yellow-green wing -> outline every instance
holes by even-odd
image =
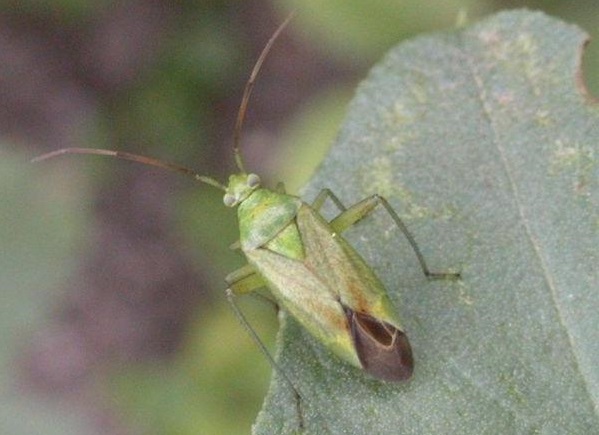
[[[315,211],[304,203],[299,209],[296,218],[288,224],[297,226],[305,254],[303,260],[293,259],[263,247],[244,251],[248,261],[263,278],[275,299],[313,335],[340,357],[357,367],[361,367],[352,339],[344,306],[356,312],[367,313],[400,329],[399,321],[383,286],[365,262],[353,248],[338,235],[333,233],[327,222]]]
[[[357,312],[367,313],[402,330],[399,319],[386,290],[382,283],[354,248],[339,235],[334,233],[326,221],[313,209],[305,205],[299,211],[296,219],[306,254],[304,262],[307,268],[313,271],[327,286],[333,292],[343,305]]]

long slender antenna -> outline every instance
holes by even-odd
[[[265,59],[278,37],[294,16],[295,12],[292,12],[280,26],[276,30],[263,49],[254,67],[246,84],[240,105],[235,125],[233,140],[233,149],[235,161],[237,166],[241,172],[245,172],[240,151],[240,144],[241,132],[249,100],[258,75]]]
[[[121,159],[132,161],[146,165],[158,167],[173,171],[178,172],[191,177],[198,181],[212,186],[224,191],[226,191],[226,187],[217,181],[210,177],[204,176],[199,174],[193,170],[177,164],[160,161],[160,160],[139,155],[126,152],[102,149],[84,148],[78,148],[65,148],[50,152],[37,157],[31,160],[31,162],[38,162],[50,159],[59,156],[67,154],[88,154],[109,156]]]

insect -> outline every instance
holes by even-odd
[[[33,161],[40,161],[66,154],[87,154],[104,155],[168,169],[188,175],[200,182],[224,191],[224,206],[237,209],[240,241],[234,246],[246,256],[247,264],[226,277],[228,296],[247,294],[264,287],[268,289],[275,303],[289,313],[311,334],[341,359],[363,370],[370,375],[383,381],[405,381],[413,374],[414,364],[410,343],[385,287],[369,266],[341,234],[380,206],[386,211],[410,243],[424,273],[428,278],[458,278],[459,274],[430,272],[414,239],[389,203],[382,196],[374,195],[346,208],[331,190],[323,189],[311,205],[297,197],[286,193],[282,183],[272,190],[262,187],[259,176],[245,170],[240,150],[240,136],[249,99],[260,69],[274,42],[290,20],[291,15],[274,33],[264,48],[253,69],[244,91],[237,117],[233,140],[233,152],[239,172],[230,176],[226,185],[183,166],[121,151],[85,148],[65,148],[39,156]],[[339,214],[329,222],[319,213],[328,199],[339,209]]]

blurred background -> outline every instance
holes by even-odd
[[[524,6],[545,11],[596,34],[599,16],[597,1],[452,0],[438,3],[418,0],[252,0],[236,1],[94,0],[0,0],[0,341],[0,434],[248,434],[267,389],[271,368],[232,315],[224,296],[224,276],[242,264],[242,259],[227,248],[237,237],[235,214],[222,206],[222,193],[169,172],[115,160],[88,156],[68,156],[34,165],[28,159],[45,152],[69,146],[117,148],[184,164],[223,181],[232,168],[231,145],[233,126],[242,91],[255,59],[274,30],[293,8],[298,14],[268,57],[251,99],[242,141],[246,166],[270,182],[284,180],[290,192],[298,192],[331,145],[355,87],[386,51],[404,39],[421,33],[448,29],[503,9]],[[273,308],[247,298],[241,303],[255,328],[272,350],[278,322]],[[584,79],[593,94],[599,87],[599,44],[589,44],[584,59]]]

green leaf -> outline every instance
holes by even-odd
[[[416,367],[413,379],[404,385],[379,382],[341,362],[300,329],[292,319],[286,319],[279,338],[279,363],[304,396],[299,404],[308,433],[409,434],[594,433],[599,425],[599,174],[597,167],[599,135],[599,110],[584,92],[580,75],[581,50],[588,37],[580,29],[535,12],[517,11],[498,14],[466,29],[419,38],[394,48],[359,88],[336,144],[311,183],[305,198],[313,198],[319,189],[329,186],[347,205],[376,192],[387,197],[413,233],[432,270],[461,270],[463,278],[460,282],[426,281],[407,242],[382,211],[353,228],[347,235],[386,283],[402,317],[415,353]],[[254,429],[255,434],[298,432],[298,406],[288,385],[277,373]]]

